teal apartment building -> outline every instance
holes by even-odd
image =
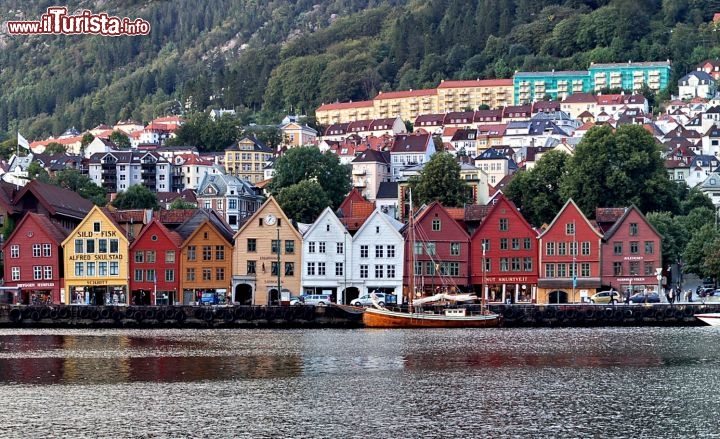
[[[551,96],[553,100],[561,100],[574,93],[583,92],[596,92],[605,88],[632,91],[638,90],[646,83],[651,90],[663,90],[668,86],[671,72],[671,61],[660,61],[657,62],[599,63],[592,63],[587,71],[561,71],[539,72],[516,72],[513,78],[514,104],[519,105],[542,100],[547,95]]]

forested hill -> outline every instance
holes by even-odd
[[[212,0],[67,0],[68,11],[81,10],[147,20],[151,26],[150,35],[130,37],[74,36],[0,36],[0,131],[21,131],[28,139],[56,135],[72,126],[83,129],[128,118],[146,121],[156,116],[179,112],[187,103],[189,111],[213,108],[237,108],[244,121],[277,122],[276,116],[287,112],[311,114],[320,103],[368,99],[380,91],[436,87],[441,79],[464,79],[510,77],[515,70],[587,69],[590,62],[673,60],[675,80],[702,59],[720,57],[720,35],[711,23],[713,14],[720,11],[720,0]],[[47,7],[58,4],[53,0],[3,0],[0,20],[38,19]]]

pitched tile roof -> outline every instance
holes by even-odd
[[[513,79],[478,79],[474,80],[443,80],[437,88],[441,89],[450,88],[460,88],[483,87],[501,87],[503,86],[508,87],[513,86]]]
[[[94,204],[88,200],[83,198],[76,192],[36,180],[33,180],[23,187],[13,200],[15,205],[20,204],[23,199],[31,194],[53,215],[62,215],[78,219],[83,219],[89,213]]]
[[[424,152],[426,151],[430,138],[430,134],[397,134],[394,139],[394,143],[391,150],[392,153]]]
[[[373,107],[373,103],[372,99],[367,101],[345,102],[326,104],[321,105],[316,111],[326,111],[346,109],[360,108],[369,107]]]

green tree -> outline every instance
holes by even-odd
[[[50,142],[50,143],[46,145],[44,152],[46,154],[52,155],[53,154],[62,154],[66,153],[66,147],[63,145],[57,142]]]
[[[713,276],[717,274],[712,271],[711,266],[707,262],[708,257],[716,256],[711,250],[718,246],[717,241],[720,240],[720,234],[714,224],[706,224],[694,233],[687,245],[683,254],[683,259],[684,263],[683,270],[688,273],[693,273],[701,277]]]
[[[688,213],[697,208],[703,207],[714,211],[715,207],[710,198],[696,186],[689,190],[688,194],[686,199],[682,200],[680,204],[680,211]]]
[[[452,207],[460,207],[471,201],[471,190],[460,176],[460,166],[450,153],[436,152],[425,165],[419,175],[410,177],[409,185],[413,190],[413,195],[418,205],[427,204],[433,201],[439,201],[443,206]]]
[[[111,133],[108,138],[111,142],[115,144],[119,149],[130,149],[131,145],[130,140],[128,136],[122,132],[116,130]]]
[[[130,186],[125,192],[119,192],[111,204],[118,209],[151,209],[155,210],[159,209],[159,206],[156,194],[154,193],[144,186],[139,184]]]
[[[50,179],[49,183],[76,192],[82,197],[89,200],[99,206],[105,206],[107,203],[107,195],[104,188],[96,184],[86,175],[81,174],[77,169],[65,169],[56,173]]]
[[[316,180],[305,180],[295,184],[281,189],[277,195],[276,199],[288,217],[298,222],[309,223],[314,222],[323,210],[330,205],[330,200],[322,186]]]
[[[275,174],[268,188],[271,194],[277,197],[281,190],[306,180],[313,180],[317,182],[325,196],[321,199],[327,199],[331,208],[337,208],[351,189],[350,167],[340,163],[338,156],[328,151],[323,154],[316,146],[304,146],[290,149],[277,159],[275,163]],[[322,213],[320,209],[316,214]],[[281,204],[284,210],[287,208]]]
[[[240,132],[238,119],[232,114],[226,113],[214,120],[210,116],[208,112],[198,112],[191,115],[181,127],[175,131],[175,138],[167,140],[167,145],[184,146],[186,145],[195,146],[201,151],[216,151],[225,149],[238,139]]]
[[[578,145],[568,161],[567,173],[561,184],[561,193],[566,198],[573,198],[583,212],[594,212],[599,207],[629,206],[634,203],[642,212],[659,211],[677,211],[677,201],[672,183],[669,179],[653,136],[640,125],[622,125],[614,133],[612,127],[606,126],[591,128]]]
[[[81,141],[81,149],[84,150],[94,139],[95,138],[91,133],[87,132],[82,136]]]
[[[42,167],[38,161],[32,161],[28,166],[27,171],[29,180],[34,180],[36,179],[47,182],[49,179],[49,175],[45,168]]]
[[[673,262],[682,255],[688,240],[688,236],[684,231],[682,226],[670,212],[651,212],[646,215],[646,219],[657,230],[661,237],[663,258],[662,265],[664,267]]]
[[[530,170],[518,172],[505,189],[504,193],[518,208],[522,213],[523,217],[530,223],[536,226],[551,222],[567,200],[561,196],[559,188],[560,183],[565,176],[567,163],[570,155],[560,151],[551,151],[544,154]]]
[[[172,210],[193,209],[197,209],[197,205],[188,201],[184,200],[180,198],[177,198],[170,204],[169,209]]]

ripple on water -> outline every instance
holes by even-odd
[[[0,331],[0,430],[3,437],[167,437],[329,438],[508,437],[718,437],[716,398],[720,384],[720,335],[715,328],[622,328],[483,330],[212,330]]]

